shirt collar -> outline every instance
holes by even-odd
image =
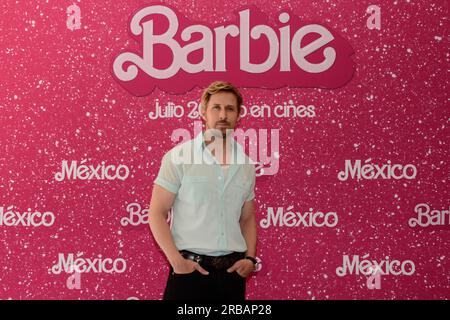
[[[206,144],[204,140],[204,131],[201,131],[194,140],[194,147],[196,152],[201,152],[202,154],[205,148],[206,148]],[[242,151],[242,146],[238,143],[237,143],[235,139],[232,136],[228,139],[230,139],[231,147],[232,150],[237,153],[237,159],[245,159],[245,154],[243,150]]]

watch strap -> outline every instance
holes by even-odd
[[[247,259],[253,262],[253,263],[255,266],[258,262],[255,258],[250,256],[246,256],[245,259]]]

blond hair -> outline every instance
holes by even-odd
[[[222,81],[215,81],[210,84],[204,91],[201,98],[201,102],[202,108],[206,109],[206,108],[211,96],[219,92],[230,92],[234,94],[237,100],[237,110],[239,114],[243,100],[242,96],[238,89],[235,86],[228,82]]]

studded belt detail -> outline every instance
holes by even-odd
[[[192,260],[198,263],[204,268],[208,271],[208,268],[212,268],[218,270],[228,269],[230,267],[237,261],[245,258],[245,252],[235,252],[222,256],[214,256],[202,255],[198,254],[185,250],[180,250],[180,254],[186,259]]]

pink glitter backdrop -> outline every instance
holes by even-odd
[[[348,83],[338,89],[296,88],[265,89],[259,88],[241,88],[247,106],[264,103],[273,106],[292,100],[296,105],[315,105],[315,117],[244,117],[240,128],[280,129],[280,167],[277,174],[257,177],[256,188],[258,232],[258,255],[262,261],[262,269],[250,277],[247,286],[247,299],[450,299],[449,251],[450,229],[448,220],[439,226],[410,227],[407,221],[417,216],[413,208],[424,202],[433,210],[449,210],[448,166],[449,120],[448,95],[449,41],[448,1],[382,1],[377,3],[342,1],[170,1],[166,2],[191,21],[212,24],[236,22],[235,11],[252,4],[268,17],[286,8],[307,22],[323,22],[347,41],[353,49],[354,75]],[[148,209],[153,181],[159,169],[161,157],[175,144],[169,138],[174,129],[192,129],[193,120],[187,117],[150,120],[147,113],[155,110],[155,101],[185,105],[190,101],[198,101],[202,89],[197,87],[185,94],[172,95],[157,89],[147,96],[137,97],[124,90],[111,76],[110,62],[121,50],[139,50],[139,44],[128,35],[128,19],[136,10],[151,1],[76,1],[81,10],[81,29],[67,29],[67,8],[73,1],[22,1],[2,0],[0,6],[0,206],[1,210],[53,212],[55,220],[51,227],[0,224],[0,299],[161,299],[168,271],[168,265],[145,224],[122,226],[121,219],[130,215],[126,208],[131,202]],[[355,273],[340,277],[335,270],[343,265],[343,255],[366,257],[379,262],[385,259],[414,262],[415,272],[411,275],[382,275],[381,288],[372,290],[366,286],[367,276]],[[80,290],[66,287],[67,273],[54,274],[49,271],[58,261],[58,255],[71,253],[87,258],[121,258],[127,262],[124,273],[82,273]],[[344,170],[346,160],[370,159],[377,164],[413,164],[417,169],[416,179],[338,180],[338,172]],[[260,222],[267,217],[268,207],[303,212],[310,210],[337,213],[339,221],[336,227],[274,226],[262,229]],[[130,173],[126,180],[55,180],[64,160],[97,166],[102,163],[128,166]],[[381,29],[368,30],[366,9],[371,3],[381,7]]]

